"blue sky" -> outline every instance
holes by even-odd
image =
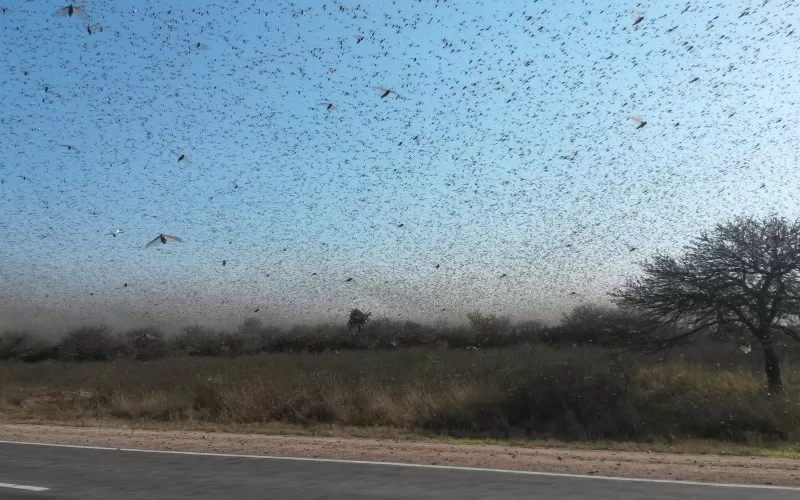
[[[391,317],[459,320],[470,310],[550,319],[581,301],[600,300],[647,256],[658,250],[674,252],[705,228],[735,215],[776,213],[796,218],[799,113],[797,7],[793,2],[690,2],[633,2],[482,2],[446,1],[260,3],[232,2],[92,2],[84,4],[86,15],[104,30],[89,35],[81,18],[54,15],[60,3],[4,2],[9,11],[0,15],[3,40],[0,127],[0,315],[8,324],[40,327],[53,321],[229,323],[254,314],[266,321],[341,320],[353,306]],[[182,237],[186,243],[143,247],[161,231]],[[643,117],[648,124],[638,131],[629,116]],[[383,100],[376,85],[396,91]],[[633,26],[634,12],[643,13],[643,22]]]

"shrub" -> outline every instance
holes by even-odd
[[[67,333],[58,344],[58,358],[65,361],[83,362],[88,361],[109,361],[118,355],[122,346],[110,336],[110,330],[104,326],[87,326],[77,328]]]
[[[210,329],[197,325],[193,325],[184,328],[182,332],[175,338],[174,343],[177,350],[182,351],[189,355],[210,356],[220,355],[223,351],[223,347],[220,334]]]
[[[6,331],[0,337],[0,360],[10,360],[28,362],[36,362],[55,358],[56,352],[53,343],[41,338],[34,337],[30,333],[22,331]]]
[[[369,320],[372,313],[370,312],[364,312],[356,308],[355,309],[351,309],[347,325],[350,330],[356,334],[362,333],[361,332]]]
[[[163,358],[168,355],[168,346],[161,331],[154,327],[145,327],[128,331],[125,335],[125,341],[128,352],[137,360],[148,361]]]
[[[237,333],[240,338],[242,343],[241,350],[244,353],[254,353],[265,352],[269,350],[272,338],[282,333],[280,329],[275,328],[265,327],[259,319],[255,318],[248,318],[237,328]]]
[[[561,322],[558,326],[544,330],[543,341],[551,343],[566,343],[572,345],[582,345],[591,344],[595,345],[618,346],[628,345],[641,340],[643,334],[649,327],[637,314],[612,306],[607,306],[588,303],[576,306],[572,311],[564,315]]]

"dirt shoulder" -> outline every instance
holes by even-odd
[[[608,451],[577,450],[482,444],[456,444],[356,438],[217,433],[193,431],[160,431],[118,428],[57,426],[51,425],[3,424],[0,428],[1,440],[130,448],[305,457],[314,457],[464,466],[644,478],[784,485],[800,485],[800,459],[749,457]]]

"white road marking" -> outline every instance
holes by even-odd
[[[321,458],[281,456],[237,454],[163,450],[154,450],[130,448],[120,448],[96,446],[12,441],[0,440],[0,444],[11,444],[63,448],[157,454],[254,459],[288,461],[384,466],[478,472],[487,472],[522,475],[552,477],[599,480],[625,482],[635,482],[710,487],[796,491],[800,492],[800,486],[787,486],[738,483],[724,483],[681,480],[620,477],[536,471],[531,471],[425,464]]]
[[[7,483],[0,483],[0,488],[6,488],[22,490],[33,491],[37,492],[46,491],[50,489],[46,487],[31,486]]]

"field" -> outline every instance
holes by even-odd
[[[554,347],[542,345],[524,345],[505,349],[470,349],[414,348],[313,353],[276,353],[223,357],[186,356],[146,361],[119,359],[107,362],[68,363],[48,361],[37,363],[7,362],[0,364],[0,412],[7,422],[52,422],[121,421],[133,425],[161,425],[167,428],[209,426],[230,429],[239,426],[252,430],[282,424],[306,427],[381,429],[452,438],[551,439],[574,442],[609,441],[673,444],[701,440],[780,447],[789,451],[800,436],[800,404],[793,389],[798,386],[797,366],[790,361],[783,363],[788,393],[779,397],[766,395],[759,356],[704,351],[689,347],[673,350],[667,358],[620,352],[600,347]]]

